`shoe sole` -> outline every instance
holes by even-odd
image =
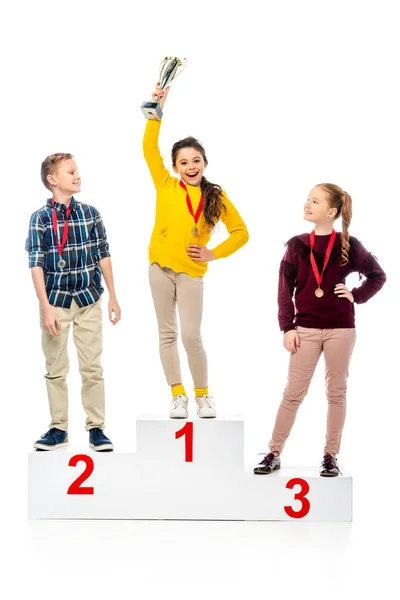
[[[216,411],[214,410],[211,411],[213,412],[206,412],[211,409],[208,407],[204,414],[200,414],[202,413],[202,409],[207,407],[202,407],[197,410],[196,413],[199,418],[216,418]]]
[[[33,444],[33,448],[40,451],[51,451],[59,449],[68,446],[68,441],[65,441],[65,442],[51,446],[43,444],[37,443]]]
[[[206,418],[204,419],[211,418],[216,418],[216,414],[212,415],[198,415],[199,418]]]
[[[340,474],[336,473],[320,473],[320,476],[325,477],[336,477]]]
[[[174,419],[187,419],[188,417],[188,412],[185,413],[187,414],[180,413],[178,412],[174,414],[170,412],[169,414],[169,418]]]
[[[115,449],[114,448],[112,444],[105,444],[101,446],[96,446],[91,443],[89,443],[89,447],[95,451],[100,452],[111,452]]]
[[[253,474],[257,474],[266,475],[270,474],[274,471],[278,470],[282,467],[280,465],[276,465],[272,470],[268,472],[263,470],[255,470],[254,469]]]

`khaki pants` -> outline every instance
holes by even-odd
[[[69,368],[69,363],[67,351],[68,336],[71,322],[73,325],[73,336],[78,355],[79,367],[82,378],[82,403],[87,416],[86,423],[86,431],[95,427],[104,428],[104,412],[105,408],[103,372],[100,363],[100,357],[102,349],[102,313],[100,300],[89,306],[80,308],[73,299],[70,309],[52,306],[63,326],[59,336],[53,336],[43,331],[42,314],[40,320],[42,331],[42,345],[46,361],[47,372],[45,376],[51,416],[51,426],[66,431],[68,430],[68,391],[66,378]]]
[[[281,452],[293,426],[299,406],[306,395],[317,364],[322,352],[324,353],[325,367],[326,394],[328,402],[327,429],[324,453],[328,453],[335,457],[339,450],[346,412],[346,398],[348,369],[356,337],[355,328],[320,329],[297,327],[297,332],[300,339],[300,346],[290,358],[288,380],[278,412],[269,448],[271,452]]]
[[[184,273],[176,273],[168,268],[162,268],[156,263],[150,264],[149,273],[150,285],[157,317],[159,333],[160,355],[162,364],[168,385],[182,383],[181,373],[177,345],[178,328],[176,314],[176,308],[178,307],[181,329],[181,336],[188,358],[189,365],[195,388],[207,388],[207,360],[203,345],[200,331],[203,306],[203,279],[199,277],[191,277]]]

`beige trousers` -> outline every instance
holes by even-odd
[[[70,309],[53,306],[62,326],[59,336],[50,335],[43,330],[42,313],[40,320],[42,331],[42,345],[46,361],[46,368],[47,372],[45,376],[51,416],[51,426],[66,431],[68,430],[68,392],[66,377],[69,370],[67,347],[70,324],[73,323],[73,336],[78,355],[79,368],[82,379],[82,403],[87,416],[85,429],[89,430],[95,427],[103,428],[105,407],[103,371],[99,361],[102,349],[102,314],[101,299],[91,305],[81,309],[73,299]]]
[[[168,385],[182,383],[180,364],[177,345],[178,327],[177,323],[176,308],[178,308],[181,330],[182,341],[186,351],[195,388],[207,388],[207,360],[203,345],[200,331],[203,306],[203,279],[199,277],[191,277],[184,273],[176,273],[167,267],[161,268],[156,262],[149,266],[149,278],[158,324],[159,333],[160,355],[162,364]]]
[[[339,451],[346,412],[346,396],[348,371],[356,337],[355,328],[320,329],[297,327],[297,332],[300,339],[300,346],[290,358],[288,380],[278,412],[269,448],[271,452],[281,452],[293,426],[298,409],[307,393],[312,377],[321,354],[323,351],[325,360],[325,371],[326,393],[328,405],[326,443],[324,453],[328,453],[335,457]]]

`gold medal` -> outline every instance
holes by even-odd
[[[199,231],[196,225],[192,230],[192,234],[196,237],[198,237],[199,233]]]
[[[319,286],[315,291],[315,295],[318,299],[319,298],[323,297],[324,293],[324,292]]]

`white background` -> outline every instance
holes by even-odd
[[[112,595],[120,599],[140,592],[140,598],[228,596],[326,598],[387,591],[395,580],[393,555],[388,550],[397,508],[393,482],[398,468],[397,320],[398,316],[398,163],[399,117],[398,66],[399,44],[395,2],[271,2],[213,2],[39,1],[4,4],[0,16],[1,83],[2,251],[2,368],[3,518],[1,539],[9,560],[5,584],[12,585],[8,598],[27,592],[31,599],[56,594],[58,598]],[[278,268],[287,238],[311,229],[302,219],[302,207],[310,189],[321,180],[337,183],[352,195],[354,218],[350,230],[377,256],[389,279],[383,290],[367,304],[356,308],[358,338],[350,371],[347,420],[339,459],[355,479],[355,522],[351,525],[208,523],[26,523],[26,456],[36,438],[46,430],[49,422],[37,306],[24,248],[30,214],[44,204],[48,194],[40,182],[40,164],[46,155],[58,151],[74,153],[84,182],[78,199],[98,207],[107,227],[123,320],[114,329],[104,316],[104,364],[106,383],[108,432],[118,451],[135,451],[135,421],[140,412],[166,412],[171,398],[159,363],[156,324],[147,278],[147,247],[153,225],[155,192],[142,155],[141,141],[145,124],[139,105],[150,97],[164,55],[188,56],[188,67],[171,86],[159,143],[167,166],[172,142],[190,134],[200,138],[208,153],[208,179],[221,184],[245,220],[251,236],[248,245],[231,258],[212,263],[205,280],[204,339],[209,358],[210,388],[220,413],[242,413],[246,421],[245,461],[252,465],[267,445],[286,378],[288,359],[278,327],[276,298]],[[326,410],[322,361],[282,457],[287,465],[318,465],[322,456]],[[70,407],[70,438],[74,447],[84,450],[87,443],[75,352],[71,340]],[[188,391],[193,387],[182,352],[184,382]],[[356,276],[347,280],[350,286],[358,284]],[[222,225],[215,241],[225,236]]]

